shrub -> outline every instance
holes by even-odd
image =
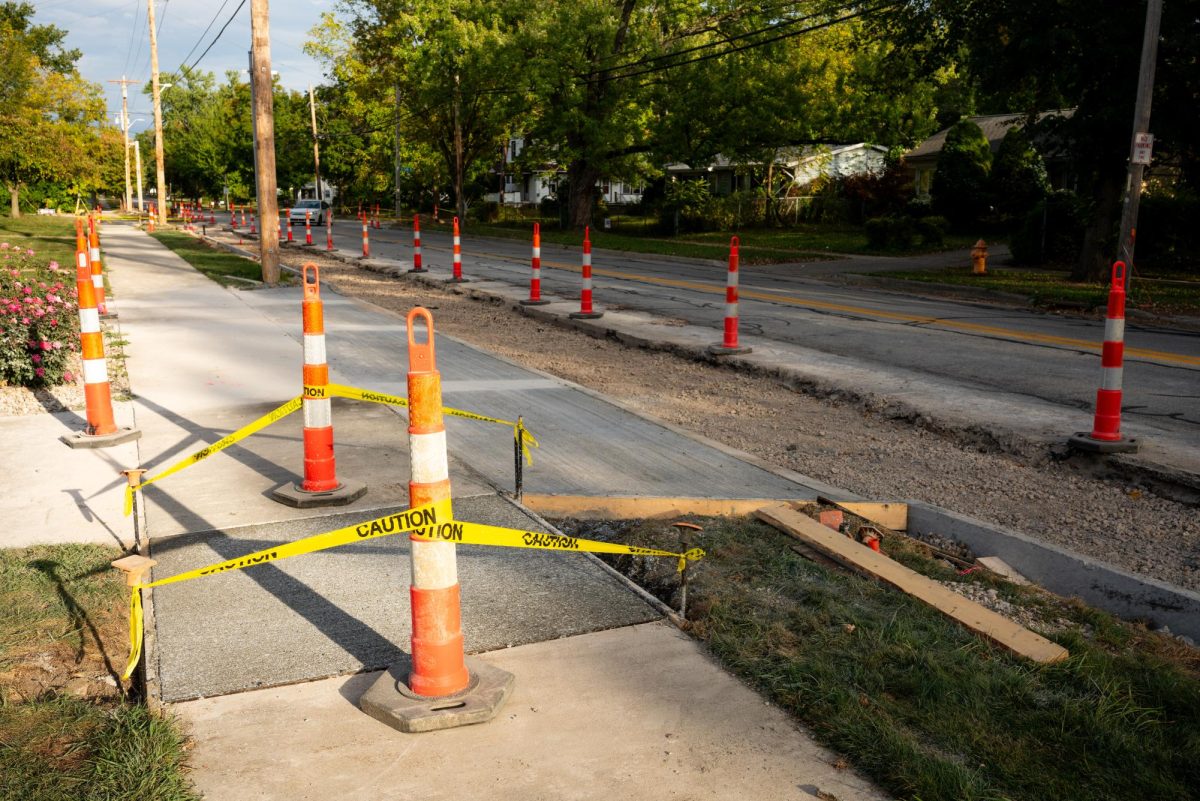
[[[873,249],[907,249],[912,247],[917,233],[917,227],[913,220],[905,216],[888,215],[867,220],[864,227],[869,247]]]
[[[75,351],[78,340],[77,295],[70,273],[54,262],[44,263],[37,259],[34,251],[15,248],[6,243],[0,243],[0,383],[32,387],[55,385],[75,380],[66,370],[70,355]]]
[[[945,217],[935,215],[920,217],[915,224],[916,233],[920,236],[923,244],[930,247],[941,247],[944,243],[944,238],[949,225]]]
[[[1009,129],[1001,143],[994,159],[990,179],[990,188],[998,212],[1005,222],[1020,224],[1032,208],[1045,197],[1049,190],[1049,180],[1043,160],[1033,146],[1027,133],[1020,126]]]
[[[1062,190],[1050,194],[1027,213],[1021,226],[1011,239],[1010,246],[1014,264],[1037,265],[1048,263],[1063,264],[1072,262],[1077,258],[1082,242],[1085,216],[1082,203],[1073,192]]]
[[[949,219],[955,227],[965,227],[977,221],[988,211],[990,205],[988,178],[992,160],[990,146],[980,127],[969,120],[963,120],[949,129],[939,157],[931,188],[933,210]]]
[[[1194,222],[1200,218],[1200,192],[1187,189],[1178,189],[1169,193],[1146,193],[1141,200],[1135,259],[1140,266],[1158,271],[1196,272],[1200,263],[1200,228]]]

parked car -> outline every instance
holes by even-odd
[[[290,211],[290,218],[293,223],[303,225],[307,214],[311,215],[311,223],[316,226],[324,225],[326,215],[330,207],[330,203],[326,201],[319,201],[315,199],[303,199],[295,202]]]

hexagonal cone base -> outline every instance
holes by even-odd
[[[424,268],[418,269],[414,268],[407,271],[410,274],[422,274],[430,271]]]
[[[359,700],[359,708],[370,716],[402,732],[414,733],[440,730],[489,721],[498,713],[510,694],[515,682],[514,675],[472,657],[465,659],[471,680],[467,690],[454,695],[434,698],[415,696],[406,686],[411,669],[411,659],[407,655],[381,675]]]
[[[451,277],[448,282],[449,283],[459,284],[466,283],[470,282],[470,279],[464,277],[460,278],[455,278]]]
[[[573,319],[597,319],[603,317],[603,312],[595,311],[591,312],[573,312],[569,314],[569,317]]]
[[[537,306],[546,305],[550,303],[551,301],[543,299],[535,300],[524,299],[519,301],[519,304],[525,306]]]
[[[291,483],[273,489],[270,494],[272,499],[283,504],[298,508],[309,508],[346,505],[363,496],[368,489],[362,482],[343,481],[336,489],[322,492],[312,492],[301,489],[299,485]]]
[[[136,440],[142,436],[140,430],[126,427],[112,433],[104,435],[91,435],[81,431],[60,436],[60,440],[73,449],[95,449],[109,447]]]
[[[1114,441],[1094,440],[1088,432],[1080,432],[1069,438],[1068,444],[1071,448],[1090,453],[1108,454],[1119,453],[1134,453],[1139,450],[1140,444],[1138,438],[1124,438]]]
[[[730,348],[723,345],[711,345],[705,350],[708,354],[716,356],[743,354],[752,352],[752,348],[748,347],[742,347]]]

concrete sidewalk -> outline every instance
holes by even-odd
[[[331,679],[175,704],[195,738],[193,778],[211,798],[403,798],[418,792],[432,798],[805,798],[828,792],[842,799],[883,797],[773,709],[712,663],[693,641],[656,622],[657,612],[585,556],[462,548],[459,561],[463,577],[467,649],[516,674],[516,694],[493,723],[432,734],[401,735],[360,713],[354,704],[374,676]],[[147,666],[155,689],[170,699],[278,685],[374,667],[393,657],[388,648],[406,648],[407,580],[402,537],[217,577],[153,590]],[[203,278],[139,231],[110,225],[104,245],[126,338],[141,463],[160,469],[299,393],[301,356],[299,288],[229,291]],[[447,403],[509,420],[522,413],[543,443],[526,478],[529,491],[687,495],[702,487],[716,496],[812,497],[827,488],[798,483],[626,411],[589,392],[439,336],[437,344]],[[370,491],[352,506],[323,511],[284,508],[268,498],[271,488],[296,477],[301,464],[298,418],[279,424],[144,491],[151,555],[162,560],[157,577],[407,505],[407,447],[404,417],[384,407],[340,402],[334,410],[339,475],[366,480]],[[331,380],[387,392],[402,390],[406,363],[404,322],[394,314],[324,292]],[[456,506],[479,522],[521,526],[492,488],[510,486],[512,463],[510,430],[454,419],[448,425]]]

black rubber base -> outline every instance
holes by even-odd
[[[136,440],[142,436],[140,430],[126,427],[112,433],[104,435],[94,435],[83,432],[77,432],[61,436],[60,440],[73,449],[95,449],[109,447]]]
[[[1114,441],[1109,441],[1094,439],[1086,432],[1078,432],[1068,440],[1069,447],[1083,452],[1104,454],[1125,453],[1136,453],[1141,445],[1137,438],[1124,438]]]
[[[466,690],[455,695],[432,698],[414,695],[406,686],[411,669],[411,657],[407,657],[381,675],[359,700],[358,705],[363,712],[397,730],[410,733],[434,731],[489,721],[494,718],[511,693],[515,680],[512,674],[471,657],[465,659],[470,676],[470,684]]]
[[[273,489],[270,494],[272,499],[283,504],[297,508],[309,508],[346,505],[363,496],[367,490],[366,484],[358,482],[349,482],[343,481],[336,489],[323,492],[312,492],[303,490],[297,484],[289,483]]]

